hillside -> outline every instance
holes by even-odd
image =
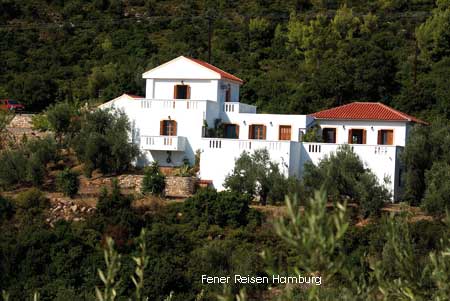
[[[2,36],[0,46],[0,96],[18,99],[27,105],[28,110],[39,111],[56,101],[102,102],[125,92],[144,95],[141,73],[145,70],[180,55],[186,55],[208,60],[208,28],[211,34],[211,62],[245,80],[241,95],[244,102],[258,105],[263,112],[286,113],[309,113],[323,108],[356,100],[382,101],[396,108],[420,117],[449,116],[448,81],[449,74],[448,61],[448,13],[442,14],[445,4],[437,10],[433,0],[312,1],[306,0],[274,1],[206,1],[102,0],[90,1],[74,0],[70,1],[50,0],[17,1],[1,1],[0,31]],[[428,20],[430,24],[418,30]]]

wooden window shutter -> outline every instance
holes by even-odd
[[[188,84],[187,89],[187,95],[186,99],[190,99],[191,97],[191,88]]]
[[[264,141],[266,138],[266,127],[267,126],[263,125],[263,137]]]
[[[378,130],[378,133],[377,144],[380,145],[382,144],[382,130]]]
[[[239,137],[239,125],[235,125],[236,135],[237,140]]]
[[[173,132],[172,134],[173,136],[177,136],[177,123],[174,119],[172,122],[173,129],[172,132]]]
[[[160,123],[160,135],[162,136],[164,133],[164,120],[161,120]]]
[[[387,144],[389,145],[393,145],[393,130],[389,130],[388,132],[387,130]]]
[[[352,138],[352,131],[351,128],[348,132],[348,143],[351,144],[353,143]]]
[[[174,85],[174,93],[173,96],[174,94],[174,99],[177,99],[177,85]]]
[[[248,139],[253,139],[253,125],[250,125],[249,128],[249,132]]]
[[[362,144],[366,144],[366,131],[365,128],[362,132]]]

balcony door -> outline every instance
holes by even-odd
[[[183,85],[175,85],[174,88],[174,99],[190,99],[190,87],[191,86],[182,84]]]
[[[378,133],[378,144],[381,145],[393,145],[393,130],[379,130]]]
[[[176,136],[177,134],[177,122],[173,120],[162,120],[160,123],[160,135],[163,136]]]
[[[291,140],[291,126],[289,125],[280,125],[279,128],[279,140]]]
[[[323,128],[322,130],[322,134],[323,142],[328,143],[336,143],[336,128]]]
[[[239,138],[239,125],[233,124],[224,124],[224,132],[223,134],[224,138],[236,139]]]
[[[250,125],[249,128],[249,139],[254,139],[265,140],[266,138],[266,126],[257,124],[253,125]]]
[[[351,129],[349,130],[348,139],[348,143],[351,144],[366,144],[366,130],[362,129]]]

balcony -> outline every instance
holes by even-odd
[[[246,104],[237,102],[228,102],[223,104],[223,111],[226,113],[256,113],[256,106]]]
[[[186,144],[186,138],[181,136],[141,136],[141,141],[140,145],[142,150],[152,150],[173,151],[184,151]]]
[[[189,110],[200,110],[204,111],[208,102],[212,102],[213,101],[205,100],[183,99],[144,99],[140,101],[140,109],[154,109],[163,110],[161,109],[170,110],[184,110],[182,111]]]

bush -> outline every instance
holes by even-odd
[[[316,166],[311,163],[305,164],[304,184],[308,194],[311,195],[313,191],[322,187],[326,187],[328,196],[336,201],[340,200],[349,199],[359,204],[360,213],[365,216],[372,215],[378,215],[385,201],[389,200],[391,196],[389,192],[384,186],[379,184],[377,178],[370,170],[365,168],[362,162],[349,146],[344,146],[339,148],[337,152],[325,158]]]
[[[424,197],[422,202],[422,206],[427,213],[434,215],[441,215],[445,214],[446,210],[450,210],[450,164],[442,163],[434,163],[431,169],[426,172],[425,181],[426,185],[426,189]]]
[[[45,196],[42,191],[36,188],[31,188],[27,190],[18,194],[16,198],[17,207],[22,210],[32,214],[34,212],[39,212],[49,207],[49,200]]]
[[[51,106],[46,110],[46,114],[48,122],[50,129],[54,131],[61,143],[62,135],[66,134],[72,131],[73,125],[73,121],[75,116],[79,115],[78,110],[72,105],[67,102],[61,102],[55,104]]]
[[[113,112],[106,110],[97,110],[92,112],[87,112],[83,117],[80,130],[73,139],[72,145],[76,152],[80,161],[84,163],[86,176],[90,176],[94,169],[99,168],[103,173],[112,172],[122,172],[128,169],[132,161],[136,158],[139,153],[137,145],[129,142],[130,125],[127,116],[121,112]]]
[[[243,195],[235,192],[225,191],[219,192],[210,188],[205,189],[200,189],[196,194],[185,201],[184,208],[189,220],[195,220],[200,223],[205,223],[209,225],[218,225],[222,227],[229,225],[235,227],[243,226],[248,224],[250,211],[248,195]]]
[[[113,180],[112,185],[111,193],[108,193],[108,190],[104,187],[101,192],[97,204],[97,212],[103,215],[108,216],[114,215],[119,213],[121,209],[130,209],[131,205],[131,198],[122,194],[117,180]]]
[[[46,115],[44,114],[34,114],[31,119],[32,127],[34,130],[38,130],[44,132],[50,130],[51,126],[50,127],[50,123]]]
[[[144,171],[144,175],[142,183],[142,193],[145,194],[161,195],[164,191],[165,185],[165,176],[161,172],[157,163],[158,162],[153,162],[150,166],[146,167]]]
[[[10,186],[24,181],[27,175],[27,158],[22,150],[4,150],[0,155],[0,184],[2,187],[11,188],[7,186]]]
[[[280,171],[277,163],[270,160],[269,152],[264,148],[263,150],[256,150],[251,154],[244,152],[241,155],[235,162],[235,166],[231,174],[227,175],[224,186],[234,192],[251,196],[259,196],[261,204],[264,205],[269,201],[271,203],[275,203],[284,201],[284,197],[288,192],[288,181]]]
[[[78,192],[79,186],[78,173],[74,172],[67,168],[59,173],[58,174],[56,180],[56,184],[58,191],[60,191],[64,193],[64,195],[72,197]]]
[[[20,183],[29,182],[35,185],[41,185],[45,176],[47,162],[56,161],[57,157],[56,152],[57,152],[56,143],[51,137],[48,136],[41,139],[33,139],[28,141],[22,146],[17,149],[3,151],[0,155],[0,185],[4,187]]]

